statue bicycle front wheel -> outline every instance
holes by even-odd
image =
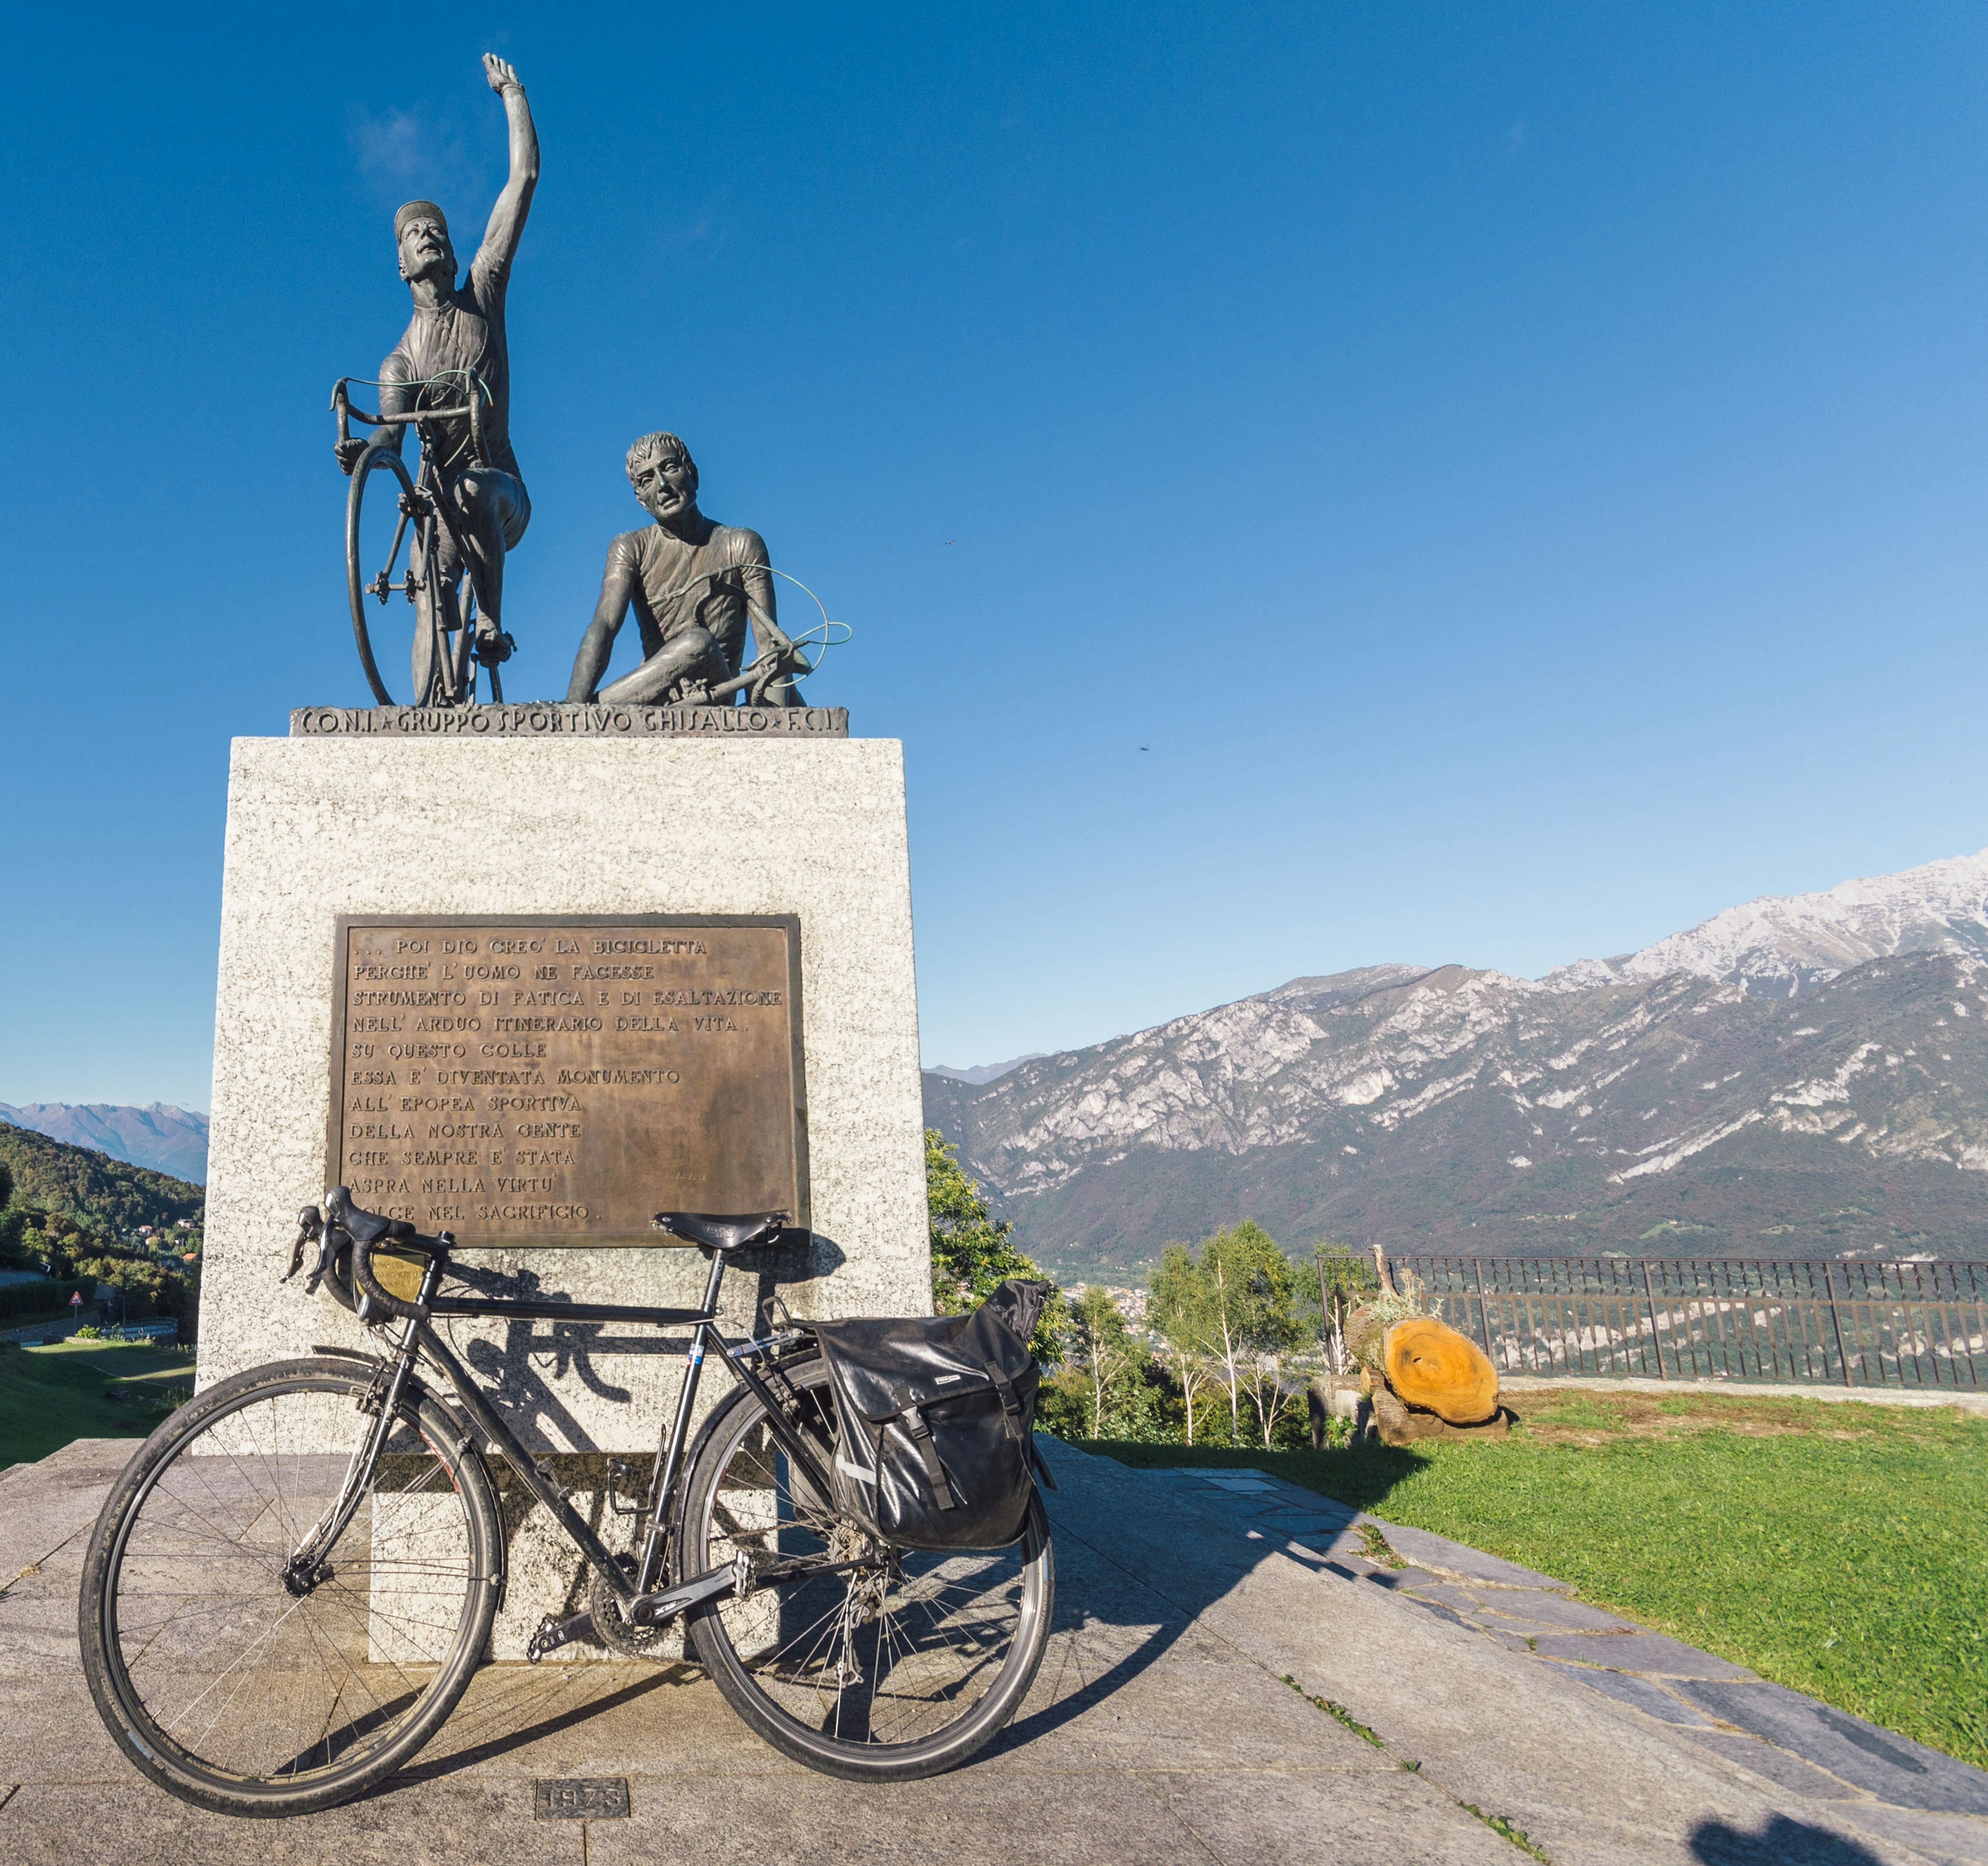
[[[487,1472],[438,1401],[414,1391],[397,1405],[373,1476],[343,1530],[307,1575],[292,1558],[333,1516],[349,1472],[377,1421],[380,1397],[367,1365],[329,1357],[272,1363],[222,1381],[174,1413],[141,1448],[113,1487],[94,1528],[86,1559],[78,1614],[84,1673],[110,1734],[137,1769],[184,1801],[230,1814],[269,1817],[313,1812],[351,1799],[397,1768],[428,1741],[459,1700],[489,1641],[502,1572],[502,1535]]]
[[[1033,1682],[1046,1648],[1054,1594],[1052,1546],[1040,1497],[1032,1501],[1023,1537],[1009,1547],[965,1551],[878,1550],[858,1526],[834,1513],[800,1477],[772,1432],[759,1396],[742,1386],[714,1414],[685,1494],[675,1557],[681,1574],[703,1574],[738,1557],[822,1562],[824,1572],[706,1604],[691,1622],[695,1652],[734,1709],[762,1738],[790,1757],[830,1775],[869,1781],[913,1780],[952,1768],[976,1753],[1010,1721]],[[786,1364],[779,1373],[799,1402],[789,1418],[820,1442],[823,1468],[833,1459],[833,1408],[824,1363],[816,1356]]]
[[[434,520],[431,501],[419,490],[398,451],[376,444],[363,452],[354,468],[348,499],[346,546],[349,603],[357,646],[364,673],[377,704],[394,705],[381,674],[370,637],[367,603],[383,607],[390,595],[403,595],[416,609],[416,639],[434,627],[431,566],[434,562]],[[375,476],[384,471],[389,478],[375,487]]]

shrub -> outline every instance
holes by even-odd
[[[935,1310],[939,1314],[962,1314],[973,1310],[1002,1281],[1012,1277],[1050,1281],[1037,1266],[1012,1243],[1012,1224],[994,1218],[976,1185],[958,1166],[954,1149],[936,1129],[925,1131],[929,1238]],[[1038,1360],[1046,1365],[1058,1358],[1067,1316],[1062,1293],[1052,1287],[1030,1345]]]

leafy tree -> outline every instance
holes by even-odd
[[[1378,1275],[1371,1263],[1341,1244],[1324,1239],[1312,1246],[1312,1262],[1297,1269],[1297,1310],[1305,1333],[1321,1344],[1331,1371],[1341,1374],[1351,1372],[1354,1361],[1345,1340],[1344,1327],[1351,1310],[1378,1290]]]
[[[1103,1287],[1087,1286],[1070,1313],[1068,1339],[1072,1358],[1087,1378],[1091,1392],[1091,1438],[1103,1437],[1107,1396],[1123,1384],[1123,1377],[1132,1369],[1138,1357],[1124,1315]]]
[[[1036,1265],[1010,1242],[1012,1225],[994,1219],[975,1185],[959,1167],[954,1149],[936,1129],[925,1131],[930,1249],[935,1309],[942,1314],[968,1313],[1005,1280],[1014,1278],[1050,1281]],[[1060,1359],[1068,1309],[1060,1293],[1053,1286],[1030,1344],[1037,1359],[1047,1365]]]
[[[197,1323],[198,1300],[198,1266],[162,1264],[155,1260],[127,1256],[82,1257],[75,1263],[76,1273],[118,1290],[122,1299],[113,1319],[137,1321],[159,1316],[178,1320],[181,1340],[191,1341]]]
[[[1072,1317],[1072,1334],[1078,1337],[1063,1367],[1040,1389],[1036,1415],[1038,1425],[1062,1437],[1145,1442],[1179,1442],[1181,1431],[1178,1399],[1165,1373],[1125,1326],[1121,1315],[1115,1327],[1109,1317],[1117,1312],[1103,1290],[1088,1290],[1085,1296],[1094,1300],[1087,1330],[1081,1303]]]
[[[1186,1443],[1194,1445],[1197,1438],[1198,1406],[1205,1408],[1215,1382],[1202,1345],[1207,1337],[1203,1286],[1188,1245],[1175,1241],[1164,1246],[1161,1262],[1150,1277],[1148,1319],[1168,1347],[1169,1371],[1179,1389],[1182,1401]]]
[[[1301,1339],[1302,1329],[1293,1304],[1297,1287],[1293,1266],[1274,1239],[1252,1220],[1203,1239],[1192,1252],[1185,1246],[1168,1246],[1151,1283],[1155,1326],[1179,1351],[1184,1371],[1188,1360],[1201,1361],[1227,1398],[1230,1442],[1243,1442],[1242,1405],[1247,1398],[1263,1445],[1272,1446],[1284,1415],[1295,1404],[1282,1381],[1282,1357]]]

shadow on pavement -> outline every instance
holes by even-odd
[[[1707,1866],[1883,1866],[1880,1856],[1861,1844],[1824,1828],[1777,1814],[1756,1833],[1749,1833],[1720,1821],[1706,1821],[1693,1830],[1689,1839],[1693,1857]]]
[[[455,1775],[620,1709],[664,1687],[684,1683],[703,1675],[691,1667],[675,1664],[639,1668],[639,1675],[619,1683],[617,1688],[572,1701],[594,1683],[610,1682],[534,1672],[502,1680],[465,1699],[445,1725],[438,1742],[467,1744],[416,1760],[360,1798],[370,1800]],[[587,1670],[624,1673],[627,1667],[600,1665]],[[495,1732],[482,1740],[475,1740],[479,1725]]]
[[[1349,1506],[1377,1515],[1385,1515],[1384,1501],[1396,1487],[1423,1469],[1430,1461],[1424,1454],[1371,1441],[1325,1452],[1282,1449],[1276,1452],[1275,1469],[1293,1482]],[[1259,1448],[1203,1447],[1100,1440],[1084,1442],[1084,1448],[1134,1469],[1177,1469],[1205,1465],[1209,1469],[1264,1468],[1264,1454]],[[1330,1488],[1316,1480],[1330,1476]]]

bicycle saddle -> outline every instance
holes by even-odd
[[[653,1219],[654,1226],[702,1247],[730,1252],[749,1249],[774,1239],[787,1223],[789,1215],[783,1211],[742,1215],[721,1215],[658,1212]]]
[[[367,1212],[353,1205],[348,1189],[341,1186],[330,1188],[325,1195],[323,1209],[326,1222],[346,1231],[356,1242],[370,1246],[384,1242],[403,1242],[414,1239],[418,1232],[411,1222]]]

